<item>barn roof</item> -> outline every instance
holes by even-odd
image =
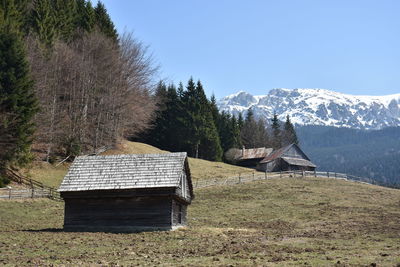
[[[77,157],[71,166],[59,189],[60,192],[73,191],[103,190],[124,189],[154,188],[161,187],[178,187],[184,170],[186,171],[191,192],[192,190],[189,168],[187,162],[187,155],[185,151],[181,153],[149,154],[135,154],[123,155],[101,156],[83,156]]]
[[[286,162],[291,165],[303,166],[310,167],[317,167],[316,165],[309,161],[304,159],[295,158],[287,157],[282,157],[282,159]]]
[[[236,149],[234,158],[238,160],[242,160],[253,159],[263,158],[267,156],[271,153],[273,149],[272,148],[260,147],[261,148],[242,149]]]
[[[290,144],[290,145],[283,147],[273,152],[262,160],[260,163],[264,163],[269,162],[276,159],[281,157],[292,145],[294,145],[295,144]]]

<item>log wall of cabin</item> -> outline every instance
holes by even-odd
[[[180,202],[176,200],[173,200],[172,203],[172,225],[175,226],[185,226],[187,223],[187,205]]]
[[[285,152],[282,156],[282,157],[286,157],[297,158],[309,160],[309,159],[300,149],[295,146],[293,146]]]
[[[172,197],[167,197],[146,196],[142,197],[126,197],[120,198],[116,197],[96,198],[65,198],[65,212],[64,225],[65,229],[72,229],[89,230],[93,229],[118,230],[129,230],[153,228],[158,229],[170,229],[172,225],[171,221],[172,213]]]

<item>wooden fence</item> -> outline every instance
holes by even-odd
[[[199,180],[193,182],[193,188],[202,188],[211,186],[224,185],[231,185],[260,180],[289,177],[292,178],[318,177],[327,178],[331,178],[351,181],[369,184],[373,184],[373,180],[366,178],[350,175],[342,173],[330,172],[304,171],[286,171],[282,172],[267,172],[263,173],[259,172],[254,172],[251,174],[238,174],[238,175],[223,179],[219,179]]]
[[[59,193],[55,188],[47,186],[42,183],[32,179],[23,176],[18,173],[14,170],[10,169],[7,169],[7,176],[13,181],[26,186],[27,188],[22,189],[9,187],[0,189],[0,198],[6,198],[10,199],[17,198],[35,198],[44,197],[49,198],[55,200],[62,200]]]
[[[50,193],[48,190],[45,190],[36,188],[30,189],[32,188],[24,189],[15,189],[11,187],[6,187],[8,188],[1,188],[0,191],[0,199],[12,199],[33,198],[54,198]]]
[[[287,177],[294,178],[316,177],[340,179],[353,181],[362,183],[373,184],[373,180],[366,178],[340,173],[332,172],[305,171],[287,171],[283,172],[273,172],[271,173],[267,172],[263,173],[259,172],[254,172],[251,174],[238,174],[237,176],[221,179],[198,180],[193,182],[193,187],[197,189],[207,187],[221,185],[232,185],[254,181],[261,180]],[[44,197],[56,200],[62,200],[59,193],[56,189],[45,185],[39,182],[26,177],[24,177],[9,169],[9,177],[11,177],[13,181],[23,184],[28,185],[29,189],[21,189],[8,187],[0,189],[0,199],[36,198]]]

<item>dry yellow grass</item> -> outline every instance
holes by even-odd
[[[215,179],[220,179],[229,177],[234,176],[238,176],[240,172],[240,174],[249,174],[255,171],[252,169],[241,167],[236,166],[220,162],[213,162],[201,159],[189,158],[189,163],[193,181],[194,180]]]
[[[189,162],[193,180],[214,179],[220,179],[247,173],[248,174],[253,172],[252,169],[240,167],[219,162],[213,162],[205,160],[190,158]],[[55,187],[59,186],[70,165],[68,163],[57,166],[44,162],[37,162],[25,172],[25,174],[38,181],[42,182],[47,185]],[[168,153],[168,151],[161,150],[153,146],[138,142],[132,142],[124,140],[114,148],[102,153],[102,155],[131,154],[143,154],[164,153]]]
[[[63,232],[64,203],[42,199],[18,201],[0,200],[0,266],[175,266],[400,266],[400,190],[333,179],[315,178],[286,178],[263,180],[229,186],[217,186],[195,190],[196,197],[188,209],[188,219],[189,227],[169,232],[115,233]]]
[[[168,151],[165,151],[144,143],[136,142],[132,142],[125,140],[124,140],[114,148],[102,153],[102,155],[107,155],[128,154],[151,154],[164,153],[168,153]]]

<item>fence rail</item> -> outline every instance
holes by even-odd
[[[0,189],[0,198],[6,198],[10,199],[15,198],[31,198],[46,197],[55,200],[62,200],[59,193],[55,188],[47,186],[42,183],[32,179],[23,176],[16,171],[12,169],[7,169],[7,175],[11,180],[20,184],[25,184],[23,185],[30,187],[27,189],[15,189],[10,187],[6,188]]]
[[[33,198],[51,198],[51,196],[47,190],[33,189],[21,189],[5,188],[1,188],[0,191],[0,199],[12,199]]]
[[[193,187],[196,188],[201,188],[220,185],[231,185],[243,183],[253,181],[270,179],[287,177],[288,176],[292,178],[318,177],[325,178],[329,178],[345,180],[369,184],[373,184],[373,180],[367,178],[350,175],[342,173],[332,172],[303,171],[285,171],[283,172],[273,172],[257,173],[255,172],[251,174],[240,174],[228,178],[222,179],[198,180],[194,182]]]
[[[307,171],[285,171],[283,172],[273,172],[271,173],[267,172],[263,173],[259,172],[254,172],[251,174],[241,174],[223,179],[198,180],[193,182],[193,187],[197,189],[213,186],[224,185],[232,185],[254,181],[287,177],[295,178],[316,177],[340,179],[369,184],[374,184],[372,179],[341,173],[331,172]],[[45,185],[37,181],[22,176],[15,172],[16,171],[9,170],[9,176],[13,181],[27,185],[31,188],[25,189],[4,188],[0,189],[0,199],[36,198],[44,197],[56,200],[62,200],[59,193],[56,189]]]

